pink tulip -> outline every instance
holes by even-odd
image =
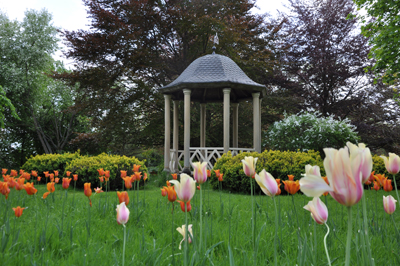
[[[256,161],[257,163],[258,158],[254,158],[251,156],[247,157],[247,155],[243,161],[242,159],[244,173],[249,177],[254,178],[256,166]]]
[[[178,196],[182,201],[186,202],[191,200],[195,193],[196,189],[196,182],[191,177],[186,174],[182,173],[180,176],[180,182],[176,180],[170,180],[169,183],[174,184],[174,188]]]
[[[263,192],[267,195],[271,197],[276,196],[279,191],[279,189],[276,181],[274,177],[269,173],[264,170],[266,169],[263,169],[259,174],[255,174],[255,179],[258,184]]]
[[[328,210],[325,204],[321,201],[319,197],[314,197],[312,201],[309,201],[307,205],[303,207],[305,209],[311,212],[311,215],[314,220],[319,224],[325,224],[328,218]]]
[[[362,182],[363,184],[368,181],[372,171],[373,165],[373,163],[372,156],[368,147],[367,149],[364,143],[359,143],[358,146],[353,144],[349,142],[346,143],[348,144],[346,144],[350,151],[350,160],[352,160],[359,155],[360,155],[362,160],[360,165],[352,164],[353,167],[357,168],[361,166],[362,178]],[[352,169],[356,172],[357,172],[357,169]]]
[[[306,174],[318,176],[320,177],[321,176],[320,172],[320,168],[321,167],[317,166],[306,165],[305,168]]]
[[[181,249],[181,245],[184,240],[185,240],[186,230],[186,225],[182,225],[182,227],[178,227],[177,230],[183,237],[183,238],[179,245],[179,249]],[[192,224],[189,224],[188,229],[189,227],[188,234],[188,238],[189,236],[188,243],[190,243],[192,242],[193,231],[192,233]]]
[[[380,156],[384,161],[386,169],[389,173],[394,175],[400,172],[400,157],[397,155],[393,153],[389,153],[389,157],[384,156]]]
[[[385,212],[389,214],[390,215],[394,212],[396,208],[396,204],[397,200],[395,200],[391,195],[387,196],[388,197],[383,196],[383,204]]]
[[[116,208],[117,214],[117,220],[118,224],[121,224],[125,226],[126,223],[128,222],[129,216],[130,213],[128,208],[126,207],[125,202],[120,203],[122,204],[117,205],[117,210]]]
[[[193,176],[194,174],[194,179],[197,183],[202,184],[206,182],[207,180],[207,162],[199,163],[201,162],[195,162],[197,163],[193,163],[192,165],[194,169]]]
[[[324,160],[324,166],[329,183],[329,185],[319,176],[306,173],[300,181],[300,188],[303,193],[310,197],[320,197],[323,193],[328,192],[339,203],[346,206],[351,206],[357,203],[361,198],[363,194],[362,175],[362,165],[363,159],[361,154],[354,155],[351,161],[347,147],[338,150],[331,148],[324,149],[326,157]]]

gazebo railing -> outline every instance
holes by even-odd
[[[224,147],[190,147],[190,163],[201,161],[199,162],[207,162],[207,169],[213,169],[215,163],[221,157],[224,152]],[[177,161],[178,165],[178,171],[182,171],[184,166],[181,162],[184,158],[184,150],[180,150],[176,153],[175,149],[170,149],[170,168],[174,167],[173,166],[175,161]],[[229,148],[233,156],[237,155],[241,152],[253,152],[256,150],[253,148]],[[176,155],[178,160],[175,159]]]

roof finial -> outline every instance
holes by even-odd
[[[214,45],[212,49],[213,49],[213,54],[215,54],[216,49],[216,45],[220,44],[219,43],[219,39],[217,33],[216,34],[214,37],[214,41],[213,39]]]

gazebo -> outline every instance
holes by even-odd
[[[165,102],[165,136],[164,159],[164,171],[181,172],[190,173],[190,163],[193,161],[207,161],[209,170],[213,168],[212,162],[221,156],[221,154],[230,151],[235,154],[241,151],[254,151],[261,152],[261,118],[260,114],[261,100],[266,94],[266,87],[251,80],[240,68],[234,61],[227,57],[214,52],[201,57],[192,62],[182,73],[179,77],[168,85],[158,89],[164,94]],[[206,105],[210,102],[223,102],[223,147],[205,147],[206,139]],[[239,102],[243,101],[252,101],[253,105],[253,148],[238,148],[238,112]],[[190,101],[196,101],[200,102],[200,147],[190,147]],[[184,101],[184,151],[178,150],[178,101]],[[171,100],[173,101],[173,139],[172,150],[170,137],[171,123],[170,118]],[[232,106],[232,147],[230,147],[230,109]],[[178,164],[183,155],[184,161],[184,166]]]

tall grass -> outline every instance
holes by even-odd
[[[86,229],[88,218],[88,200],[82,191],[70,188],[66,197],[58,185],[54,194],[54,203],[51,196],[44,200],[40,198],[46,190],[46,186],[37,186],[39,192],[34,197],[12,190],[7,201],[2,195],[0,199],[1,225],[0,231],[1,265],[121,265],[124,234],[123,227],[117,224],[115,207],[119,203],[116,191],[93,195],[90,222],[90,238]],[[263,195],[254,195],[256,221],[255,226],[255,247],[253,247],[250,195],[241,195],[212,191],[206,183],[202,188],[204,197],[203,220],[203,252],[199,253],[197,248],[200,232],[196,232],[200,222],[200,194],[196,193],[194,197],[188,223],[193,225],[193,243],[189,245],[189,265],[268,265],[274,263],[274,237],[278,234],[277,259],[279,265],[328,265],[323,244],[327,228],[321,225],[315,226],[309,212],[302,209],[310,199],[303,195],[285,196],[277,196],[279,232],[275,232],[275,210],[273,199]],[[181,239],[180,234],[175,230],[174,243],[171,237],[171,227],[176,228],[185,224],[185,215],[179,208],[175,208],[173,221],[171,214],[171,205],[166,198],[162,197],[158,185],[149,185],[143,190],[129,192],[130,198],[138,197],[134,204],[130,204],[131,216],[126,226],[126,244],[125,265],[183,265],[183,254],[177,247]],[[382,204],[382,195],[395,194],[382,191],[365,191],[370,241],[372,249],[370,254],[360,252],[363,248],[363,220],[361,203],[352,207],[352,222],[353,226],[351,260],[351,265],[363,265],[366,256],[372,256],[375,265],[400,265],[400,237],[390,217],[384,212]],[[326,201],[329,212],[328,224],[332,231],[326,239],[332,265],[343,265],[345,261],[346,236],[348,219],[346,210],[328,195]],[[20,218],[15,218],[11,208],[19,205],[26,208]],[[400,218],[398,210],[392,215],[398,228]],[[226,212],[221,211],[221,200],[227,208]],[[374,209],[376,197],[378,209]]]

